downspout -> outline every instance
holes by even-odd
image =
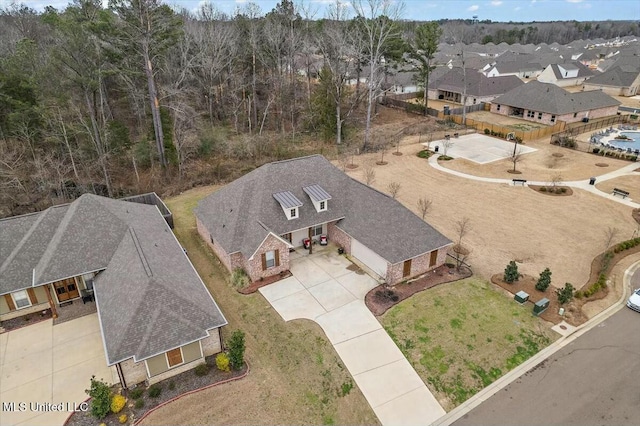
[[[122,371],[121,365],[122,364],[118,363],[116,364],[116,368],[120,382],[123,388],[126,389],[127,389],[127,387],[123,372]]]
[[[223,351],[224,350],[223,339],[221,331],[222,326],[217,328],[219,336],[220,346],[221,351]]]

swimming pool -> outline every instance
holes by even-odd
[[[640,149],[640,132],[624,131],[619,134],[624,135],[634,140],[632,141],[624,141],[613,139],[613,138],[608,141],[610,145],[621,148],[625,150],[630,149],[633,151]]]

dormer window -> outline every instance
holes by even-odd
[[[298,208],[303,205],[301,201],[292,193],[289,191],[285,191],[272,194],[274,198],[280,204],[282,209],[288,220],[297,219],[299,216]]]
[[[327,211],[328,203],[331,197],[320,185],[315,184],[305,187],[303,187],[303,191],[309,196],[317,212]]]

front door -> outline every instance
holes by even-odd
[[[53,284],[55,288],[56,294],[59,302],[61,302],[79,297],[79,291],[76,282],[74,278],[69,278],[64,280],[58,281]]]
[[[403,270],[403,277],[406,277],[410,275],[411,269],[411,259],[404,261]]]

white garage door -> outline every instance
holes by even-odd
[[[386,260],[353,238],[351,244],[351,255],[371,269],[380,276],[385,277],[387,270],[387,264]]]

